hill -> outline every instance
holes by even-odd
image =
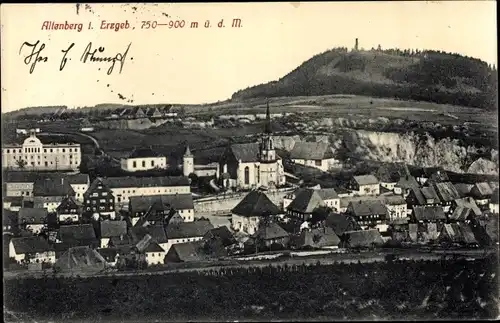
[[[335,48],[313,57],[279,80],[241,90],[233,94],[232,100],[238,101],[262,97],[307,96],[342,94],[362,95],[377,97],[391,97],[407,100],[425,101],[474,107],[492,110],[496,109],[497,99],[498,76],[496,70],[481,60],[456,54],[434,51],[389,50],[349,51],[345,48]]]

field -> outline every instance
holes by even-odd
[[[168,321],[181,320],[318,319],[334,320],[359,319],[449,319],[496,318],[498,314],[498,263],[496,257],[482,260],[402,261],[366,264],[298,265],[275,267],[229,269],[203,274],[195,272],[178,273],[155,276],[76,278],[56,278],[9,280],[5,282],[5,306],[10,314],[60,322],[70,320],[117,320],[130,321],[159,319]]]

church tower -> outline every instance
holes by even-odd
[[[193,173],[194,173],[194,157],[190,151],[189,147],[190,146],[186,145],[186,149],[184,154],[183,157],[183,174],[184,176],[188,176]]]
[[[272,163],[276,161],[276,154],[273,143],[272,138],[272,133],[270,115],[269,105],[269,101],[267,101],[266,120],[263,134],[260,145],[260,163]]]

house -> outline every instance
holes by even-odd
[[[410,192],[411,189],[415,188],[419,188],[420,186],[414,176],[409,175],[405,175],[405,176],[400,177],[399,181],[394,185],[394,194],[401,195],[405,198],[407,197]]]
[[[417,182],[421,185],[422,185],[426,184],[429,179],[433,183],[442,182],[446,181],[450,181],[446,173],[443,168],[439,167],[434,167],[432,168],[424,168],[416,169],[412,171],[412,175],[416,177]]]
[[[151,118],[159,118],[163,117],[162,113],[156,107],[152,107],[148,110],[147,115]]]
[[[312,215],[313,211],[321,207],[325,207],[326,204],[321,197],[318,191],[313,189],[304,189],[299,192],[290,204],[288,205],[286,210],[289,217],[299,219],[302,221],[306,221],[310,219]]]
[[[66,223],[76,223],[81,220],[82,210],[82,206],[76,201],[74,197],[65,197],[56,209],[57,216],[58,222],[62,224]]]
[[[323,248],[328,249],[335,249],[339,247],[340,242],[339,238],[332,228],[327,226],[322,227],[309,230],[305,230],[291,238],[291,243],[292,247],[299,249],[306,248],[310,248],[319,249]]]
[[[146,171],[156,169],[165,169],[167,166],[167,158],[164,156],[154,151],[150,148],[138,148],[133,151],[129,156],[120,160],[120,164],[122,169],[128,172]]]
[[[380,187],[379,180],[373,175],[362,175],[360,176],[354,176],[349,185],[349,189],[353,191],[353,193],[360,195],[374,195],[376,196],[380,194]]]
[[[84,194],[84,201],[83,210],[88,214],[92,214],[95,218],[100,219],[100,218],[107,219],[113,219],[116,217],[115,204],[115,197],[112,191],[104,182],[103,178],[96,178],[92,183],[88,189]]]
[[[164,264],[166,253],[165,251],[157,242],[153,241],[149,243],[149,245],[144,249],[143,253],[145,254],[145,258],[148,265],[157,265]]]
[[[433,186],[440,200],[445,212],[448,212],[453,201],[460,198],[460,196],[454,185],[450,182],[439,182],[434,184],[433,185]]]
[[[92,249],[87,246],[82,246],[78,247],[74,247],[70,248],[63,254],[58,258],[54,265],[55,272],[72,273],[81,273],[98,272],[102,271],[108,267],[107,261],[103,257],[100,253]]]
[[[470,220],[472,216],[473,218],[478,217],[482,215],[482,211],[480,209],[476,204],[475,200],[469,196],[465,198],[457,199],[453,201],[450,209],[450,213],[448,217],[450,222],[458,222],[456,221],[464,222]]]
[[[481,207],[488,206],[491,198],[493,194],[493,191],[489,184],[485,182],[480,182],[482,183],[476,183],[472,188],[470,194],[475,200],[477,205]]]
[[[145,238],[143,237],[150,236],[151,240],[158,243],[166,252],[170,246],[166,233],[165,229],[163,225],[151,225],[146,227],[140,226],[142,227],[132,227],[131,232],[132,236],[135,243]],[[113,238],[110,242],[115,246]]]
[[[82,203],[84,202],[84,194],[88,189],[90,185],[90,181],[89,176],[88,174],[83,174],[79,173],[81,174],[68,175],[66,178],[68,182],[74,191],[75,193],[75,198],[77,202]]]
[[[116,266],[119,256],[120,250],[117,248],[102,248],[96,251],[105,259],[105,260],[108,265],[112,267]]]
[[[4,175],[3,180],[5,184],[5,196],[10,197],[22,196],[31,197],[33,196],[33,188],[35,180],[40,176],[37,172],[31,172],[25,171],[21,172],[15,171],[7,171]]]
[[[267,115],[263,134],[259,143],[255,143],[233,144],[226,148],[219,161],[221,185],[225,188],[244,189],[264,187],[277,187],[285,184],[285,173],[281,157],[277,155],[274,145],[270,120],[269,105],[267,105]]]
[[[489,207],[490,212],[494,214],[499,214],[499,190],[497,187],[493,192],[490,200]]]
[[[203,247],[201,241],[194,241],[192,242],[180,243],[172,245],[165,257],[165,262],[170,263],[191,262],[202,261],[208,259],[207,255],[203,251]]]
[[[136,227],[144,226],[159,225],[167,225],[175,214],[178,214],[175,209],[172,208],[171,205],[160,200],[154,200],[151,205],[143,215],[139,217],[131,217],[131,224]],[[181,222],[184,222],[183,218]]]
[[[462,223],[455,223],[451,224],[444,224],[444,225],[439,235],[439,242],[442,243],[457,244],[469,246],[477,246],[478,243],[472,230],[470,226],[466,224]]]
[[[204,248],[207,253],[217,257],[223,256],[227,256],[232,248],[233,248],[237,245],[237,241],[233,235],[230,231],[227,226],[221,226],[210,230],[204,235],[202,240],[204,244]]]
[[[34,263],[55,263],[55,254],[54,250],[43,237],[37,236],[28,237],[14,238],[10,240],[9,247],[9,257],[14,259],[19,263],[23,262]]]
[[[339,211],[340,203],[340,198],[335,189],[333,188],[319,188],[321,189],[317,189],[317,192],[327,207],[331,208],[333,211],[337,212]]]
[[[258,191],[251,191],[232,209],[231,214],[232,212],[231,224],[232,228],[237,231],[241,231],[250,235],[255,233],[257,231],[260,221],[263,219],[282,214],[282,211],[269,199],[265,193]]]
[[[430,186],[431,187],[413,188],[410,191],[410,192],[406,198],[408,205],[415,206],[432,206],[441,205],[441,202],[434,187]]]
[[[360,200],[356,202],[351,202],[348,207],[346,213],[354,218],[359,225],[364,229],[373,227],[378,229],[379,231],[383,232],[387,231],[388,226],[387,221],[389,217],[388,215],[388,211],[384,204],[379,200]]]
[[[190,222],[194,221],[194,207],[193,198],[191,193],[185,193],[183,194],[179,194],[171,195],[173,194],[146,196],[134,196],[129,198],[129,211],[131,215],[133,226],[137,220],[137,219],[145,215],[154,203],[160,203],[174,209],[184,220],[186,222]]]
[[[329,144],[324,142],[296,142],[290,152],[290,158],[292,161],[294,163],[316,168],[326,172],[330,169],[334,167],[339,166],[339,161],[335,159],[333,151]]]
[[[370,248],[374,247],[381,246],[385,243],[384,242],[382,237],[377,229],[368,229],[370,230],[353,231],[349,231],[345,232],[339,247],[350,248]]]
[[[31,170],[36,171],[61,171],[59,170],[75,171],[79,168],[81,160],[81,149],[80,144],[70,143],[58,143],[56,144],[47,142],[43,137],[37,137],[35,130],[31,128],[29,137],[25,139],[22,145],[3,145],[2,150],[2,168],[5,168],[17,171]],[[20,160],[24,166],[22,168]]]
[[[200,241],[210,230],[214,229],[213,225],[211,224],[209,220],[196,220],[198,221],[190,222],[176,223],[167,225],[165,230],[168,241],[165,245],[162,245],[162,247],[167,253],[173,245],[181,243],[188,242]]]
[[[400,180],[401,178],[409,175],[409,171],[405,164],[395,163],[391,163],[389,164],[385,164],[379,167],[375,175],[379,181],[381,187],[386,189],[390,191],[393,191],[396,185]]]
[[[183,194],[190,193],[191,191],[190,185],[188,177],[182,176],[166,176],[162,177],[111,177],[101,180],[112,192],[116,200],[116,206],[128,206],[130,197],[135,196],[161,195],[172,194]]]
[[[29,231],[33,232],[33,234],[39,234],[43,229],[47,228],[48,222],[48,214],[47,209],[43,208],[21,208],[18,213],[18,223],[21,229],[25,229]]]
[[[386,207],[388,212],[389,218],[388,218],[391,222],[396,220],[401,219],[407,218],[407,203],[405,199],[401,196],[395,195],[386,195],[384,196],[380,196],[379,199]]]
[[[330,214],[325,221],[325,226],[332,228],[336,235],[339,237],[343,236],[344,233],[348,231],[357,231],[361,230],[361,228],[354,218],[350,216],[341,214]]]
[[[75,192],[71,186],[68,180],[62,177],[58,178],[47,177],[43,177],[35,180],[33,190],[33,199],[35,208],[46,208],[49,213],[54,213],[61,202],[65,198],[69,196],[75,196]]]
[[[98,237],[100,240],[100,248],[105,248],[109,247],[109,243],[110,239],[114,237],[116,238],[125,236],[127,233],[127,225],[125,221],[113,221],[108,220],[104,221],[99,221],[99,232]]]
[[[57,240],[58,242],[70,247],[84,246],[88,246],[92,248],[97,248],[100,244],[95,232],[95,230],[92,224],[78,224],[76,225],[66,225],[60,227],[57,233]]]
[[[471,191],[474,186],[473,184],[461,183],[455,183],[454,186],[458,193],[461,198],[468,197],[470,196]]]
[[[2,216],[3,234],[16,234],[18,231],[18,212],[16,212],[9,210],[3,209],[2,212]]]
[[[257,230],[251,237],[255,244],[257,248],[272,248],[278,244],[281,249],[288,245],[290,237],[289,233],[284,230],[280,225],[273,221],[267,222],[262,222]]]
[[[18,211],[24,206],[25,197],[21,196],[7,196],[3,198],[3,208],[8,210],[17,212]]]
[[[414,206],[413,211],[411,218],[412,222],[417,223],[417,222],[421,223],[432,222],[437,223],[446,221],[446,216],[442,206],[437,205],[431,206],[433,205],[426,205],[422,206]]]

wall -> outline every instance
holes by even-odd
[[[207,199],[199,200],[194,200],[195,217],[199,217],[216,214],[217,213],[223,213],[230,214],[232,209],[245,197],[247,193],[241,193],[230,196],[221,196]],[[285,190],[272,192],[266,192],[266,194],[271,201],[280,207],[284,197],[286,195],[293,191],[293,189],[289,189]]]

